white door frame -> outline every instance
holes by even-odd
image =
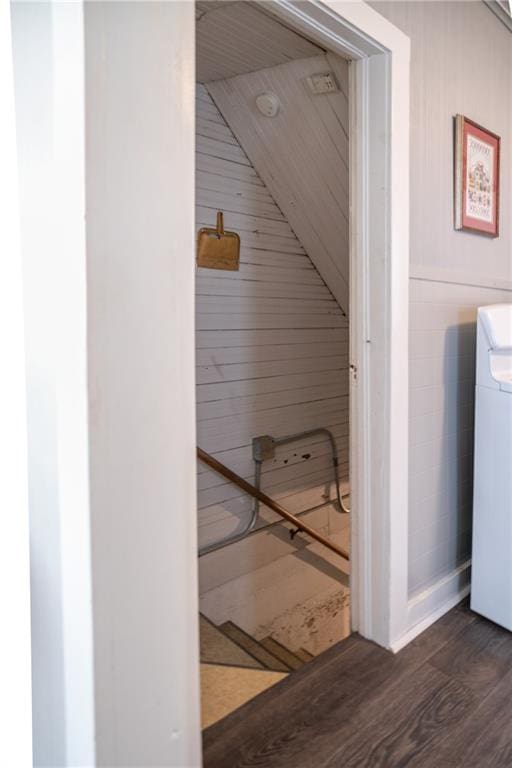
[[[0,695],[0,721],[10,725],[4,728],[0,742],[0,765],[32,765],[32,713],[29,532],[28,509],[28,475],[25,358],[22,271],[20,235],[14,82],[11,35],[11,9],[9,3],[0,3],[0,102],[2,110],[2,121],[0,127],[0,162],[2,169],[0,184],[0,203],[4,216],[0,237],[0,345],[2,351],[2,397],[0,401],[0,462],[4,469],[0,492],[1,521],[0,526],[0,588],[3,620],[9,629],[3,637],[0,661],[0,677],[2,684]]]
[[[386,647],[395,646],[407,629],[408,505],[408,308],[409,258],[409,81],[410,39],[364,2],[261,0],[264,9],[321,46],[351,58],[350,213],[350,294],[351,433],[350,474],[352,520],[351,549],[352,629]]]

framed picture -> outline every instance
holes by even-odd
[[[455,229],[471,231],[493,237],[499,237],[499,199],[500,137],[472,121],[462,115],[456,115],[455,120],[455,192],[454,209]]]

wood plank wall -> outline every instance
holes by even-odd
[[[409,506],[409,593],[414,596],[436,581],[445,577],[471,558],[471,535],[473,479],[473,451],[476,327],[477,307],[511,301],[511,292],[480,287],[412,279],[410,283],[410,324],[409,417],[410,421]]]
[[[470,553],[469,538],[472,496],[473,395],[476,309],[480,305],[512,301],[512,292],[496,289],[512,279],[511,179],[512,87],[512,36],[483,3],[463,2],[379,2],[369,3],[410,38],[411,44],[410,262],[412,274],[422,271],[422,280],[410,280],[411,319],[410,342],[409,592],[416,601],[424,592],[428,611],[434,612],[445,604],[447,579],[451,574],[455,591],[463,584],[457,569]],[[452,211],[453,183],[453,115],[460,112],[501,136],[500,238],[492,239],[454,230]],[[479,67],[474,67],[474,50],[479,49]],[[416,611],[416,622],[425,617]]]
[[[197,414],[198,444],[249,480],[253,474],[251,438],[263,434],[281,436],[321,426],[331,428],[338,441],[342,477],[347,478],[348,392],[348,321],[204,87],[197,85],[197,227],[214,224],[216,210],[224,210],[226,228],[238,231],[242,240],[240,272],[224,272],[198,268],[196,285],[197,313]],[[334,493],[328,443],[321,438],[310,438],[279,450],[275,460],[264,465],[263,488],[295,513],[323,502],[327,493]],[[202,546],[237,529],[250,513],[251,500],[214,473],[198,465],[199,538]],[[276,519],[270,511],[262,510],[266,520]]]

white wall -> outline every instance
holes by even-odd
[[[25,307],[30,509],[33,714],[34,761],[36,765],[91,765],[94,761],[94,721],[91,594],[89,531],[85,327],[85,214],[83,77],[83,29],[81,4],[13,4],[13,37]]]
[[[2,397],[0,403],[0,464],[3,468],[0,492],[1,525],[0,536],[0,599],[4,632],[2,636],[2,652],[0,658],[0,722],[5,723],[0,741],[0,765],[30,766],[33,762],[32,735],[29,530],[27,430],[25,356],[17,155],[10,5],[4,2],[0,7],[0,99],[2,118],[0,125],[0,208],[3,212],[0,239],[0,346],[2,352]]]
[[[511,155],[509,139],[512,125],[512,35],[482,2],[463,1],[448,2],[375,2],[374,8],[404,31],[411,38],[411,240],[410,251],[412,264],[460,272],[462,282],[469,275],[477,275],[485,280],[498,278],[509,279],[512,275],[510,210],[511,204]],[[502,157],[500,237],[495,240],[453,229],[453,115],[461,113],[502,136]]]
[[[58,510],[55,378],[53,345],[55,337],[53,305],[46,297],[51,296],[52,275],[46,262],[51,246],[48,224],[51,214],[47,184],[51,176],[52,119],[51,115],[52,97],[51,58],[52,12],[49,5],[34,6],[14,4],[12,14],[20,186],[26,341],[31,561],[32,662],[34,761],[36,765],[65,764],[65,746],[64,686],[59,525]]]
[[[471,557],[471,537],[473,470],[473,445],[476,306],[512,301],[512,292],[465,285],[414,279],[410,283],[411,294],[410,325],[410,481],[409,548],[409,590],[412,595],[429,586],[433,580],[445,576]]]
[[[192,501],[195,495],[194,319],[191,298],[194,290],[194,224],[192,211],[194,154],[194,49],[187,43],[193,37],[194,5],[188,2],[158,3],[89,3],[85,5],[88,333],[90,453],[97,750],[99,764],[107,766],[171,766],[193,768],[200,765],[198,674],[196,519]]]
[[[478,305],[511,300],[512,244],[510,221],[510,142],[512,114],[512,35],[481,2],[376,2],[373,6],[411,37],[411,191],[410,424],[409,588],[411,600],[411,622],[416,622],[454,596],[470,575],[466,569],[461,577],[458,567],[467,564],[470,546],[474,356],[474,324]],[[453,230],[453,117],[460,112],[502,136],[500,237],[496,240]]]
[[[193,263],[182,255],[194,251],[193,190],[194,52],[184,41],[193,38],[193,5],[189,3],[101,3],[84,6],[80,3],[14,5],[13,18],[26,318],[31,550],[34,732],[34,753],[36,765],[171,766],[193,768],[200,765],[197,614],[196,517],[190,506],[195,495],[195,463]],[[189,182],[176,190],[176,177]]]
[[[225,211],[225,228],[238,231],[242,241],[240,271],[232,272],[198,269],[196,283],[197,408],[198,444],[249,480],[253,481],[252,437],[266,433],[278,437],[321,426],[331,428],[338,442],[341,477],[348,478],[348,322],[285,218],[203,86],[197,86],[197,226],[214,225],[217,209]],[[324,502],[327,489],[334,498],[330,444],[322,437],[313,437],[279,449],[275,461],[264,463],[262,488],[296,513]],[[199,528],[200,544],[205,545],[235,531],[250,515],[251,499],[199,463],[198,488]],[[223,553],[224,579],[230,578],[230,553]],[[262,508],[265,520],[276,520],[276,514]],[[202,578],[202,590],[215,586]],[[254,562],[254,556],[246,559],[248,570]]]

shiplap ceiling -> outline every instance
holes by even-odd
[[[509,0],[482,0],[489,8],[506,27],[512,33],[512,7]]]
[[[197,80],[202,83],[220,80],[270,67],[297,59],[311,57],[322,53],[323,49],[291,30],[250,2],[232,2],[228,0],[201,0],[196,3],[196,20]]]
[[[348,223],[349,214],[348,133],[348,63],[332,53],[288,62],[275,67],[241,75],[225,80],[208,83],[206,87],[216,105],[299,239],[306,252],[345,313],[349,312],[349,246]],[[320,72],[333,72],[339,88],[331,94],[313,95],[304,84],[306,78]],[[272,120],[260,114],[255,105],[256,95],[266,91],[276,94],[282,107]]]

